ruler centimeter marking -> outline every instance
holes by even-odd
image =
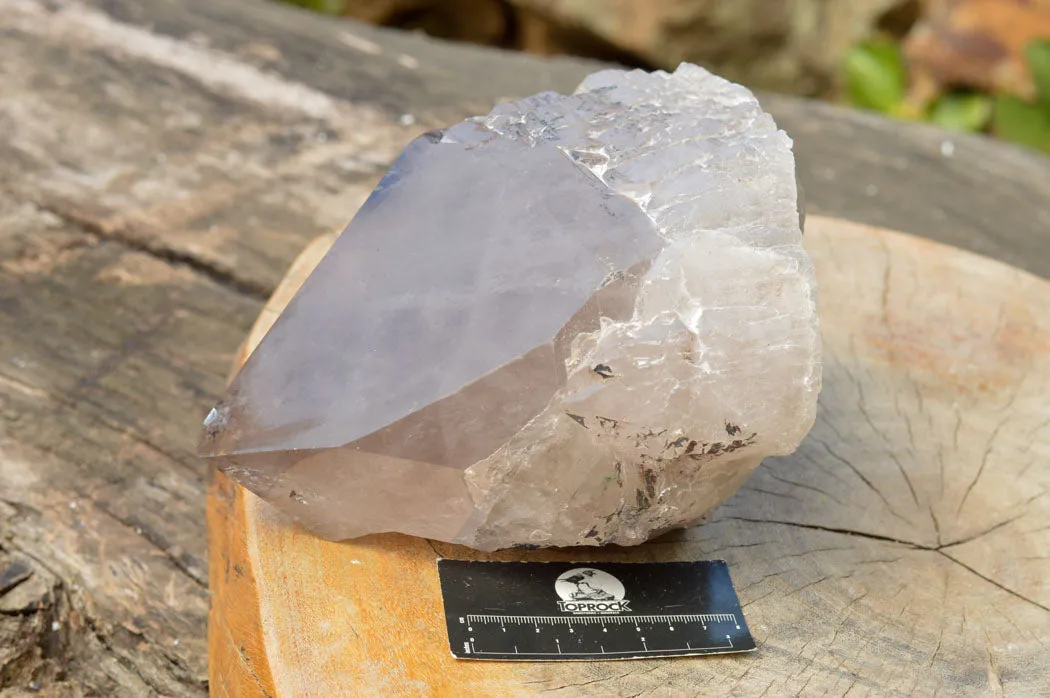
[[[640,622],[653,623],[666,621],[673,622],[699,622],[703,623],[730,622],[739,627],[735,614],[710,614],[610,615],[601,616],[595,615],[542,616],[534,615],[483,615],[469,614],[465,617],[466,623],[483,622],[491,622],[525,624],[582,624],[605,623],[628,624]]]
[[[678,648],[665,648],[651,650],[647,648],[640,650],[612,651],[605,651],[603,646],[598,654],[607,655],[624,655],[635,656],[643,654],[666,654],[678,652],[694,652],[700,650],[730,650],[734,648],[731,638],[727,636],[727,644],[700,648],[690,646],[688,642],[686,647]],[[471,642],[471,653],[475,655],[497,655],[504,656],[506,652],[488,652],[475,649]],[[558,654],[570,656],[593,656],[594,652],[563,652],[559,647]],[[550,652],[518,652],[515,646],[515,654],[525,656],[550,656]]]
[[[587,616],[581,615],[567,616],[468,614],[458,619],[460,624],[465,624],[469,633],[474,631],[473,625],[498,624],[505,633],[506,625],[531,625],[540,633],[539,625],[544,624],[554,626],[569,626],[569,633],[573,632],[571,626],[575,624],[582,625],[606,624],[633,625],[636,631],[641,632],[640,624],[665,624],[673,631],[673,623],[701,623],[706,630],[706,623],[731,623],[739,630],[736,614],[728,613],[708,614],[670,614]],[[663,647],[650,649],[644,636],[639,637],[642,649],[633,648],[628,650],[607,650],[600,644],[597,654],[611,656],[636,656],[646,654],[670,654],[735,650],[731,635],[725,635],[725,644],[695,646],[690,642],[686,642],[684,647]],[[478,649],[472,636],[469,642],[469,654],[476,656],[506,656],[506,650],[490,651]],[[554,637],[556,654],[570,656],[593,656],[595,651],[582,652],[567,651],[562,647],[560,638]],[[515,644],[513,654],[521,656],[550,657],[551,651],[520,651]]]

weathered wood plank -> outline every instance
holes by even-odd
[[[20,248],[0,266],[0,570],[18,558],[28,562],[33,576],[0,598],[13,615],[0,614],[0,635],[12,621],[24,626],[10,637],[21,658],[3,662],[0,685],[25,687],[31,684],[82,686],[105,695],[193,694],[205,686],[204,625],[208,602],[201,506],[205,472],[192,453],[192,435],[211,393],[220,388],[231,350],[258,303],[196,273],[76,229],[39,210],[0,197],[0,228],[5,245]],[[36,594],[16,602],[13,596],[32,588]]]
[[[471,47],[457,47],[344,22],[333,22],[272,4],[245,6],[236,0],[172,4],[100,0],[50,13],[34,0],[7,0],[16,10],[6,22],[17,29],[6,41],[8,73],[34,77],[43,98],[35,123],[63,123],[74,132],[105,122],[95,162],[85,154],[67,155],[82,170],[104,174],[139,169],[138,176],[111,177],[93,187],[64,187],[55,204],[64,210],[92,211],[91,220],[127,237],[201,259],[242,277],[250,287],[271,289],[279,276],[278,264],[255,246],[240,245],[226,220],[256,218],[269,243],[288,256],[311,235],[343,223],[404,143],[422,130],[489,109],[493,101],[547,89],[569,90],[597,64],[563,59],[547,61]],[[943,132],[780,96],[765,95],[764,102],[798,144],[801,177],[815,211],[915,233],[996,257],[1045,276],[1050,274],[1050,259],[1034,231],[1049,228],[1050,169],[1044,157],[977,137],[946,136]],[[53,128],[42,134],[19,134],[38,153],[57,153]],[[81,96],[69,100],[66,73],[46,70],[53,63],[75,66]],[[112,119],[115,105],[126,118],[145,122],[137,130]],[[402,127],[398,120],[407,114],[416,122]],[[197,174],[208,179],[192,184],[186,180]],[[958,192],[969,192],[964,206]],[[914,182],[924,183],[919,197]],[[65,117],[54,121],[60,106]]]
[[[235,349],[290,261],[311,238],[345,223],[404,144],[422,130],[489,109],[493,101],[548,89],[568,90],[595,65],[571,60],[543,61],[331,21],[273,3],[217,0],[164,3],[141,0],[0,0],[0,211],[0,580],[27,565],[33,573],[0,595],[0,685],[116,695],[203,693],[206,673],[203,496],[205,474],[192,454],[199,421],[221,388]],[[952,158],[941,156],[941,134],[794,100],[768,97],[768,105],[800,145],[803,178],[814,209],[918,233],[991,255],[1050,277],[1047,213],[1050,167],[1044,159],[981,139],[957,138]],[[959,548],[979,560],[984,551]]]
[[[14,28],[4,43],[6,74],[21,77],[5,95],[22,95],[31,80],[38,99],[14,119],[13,151],[2,159],[23,172],[18,185],[35,200],[100,231],[217,269],[262,297],[273,288],[285,263],[310,237],[345,222],[401,147],[422,130],[489,109],[493,101],[546,89],[569,90],[596,64],[562,60],[545,62],[516,55],[442,44],[349,24],[330,22],[265,3],[247,10],[236,0],[171,5],[125,1],[67,5],[55,13],[30,0],[8,0],[15,8],[7,22]],[[1047,228],[1050,212],[1031,203],[1050,199],[1050,171],[1044,158],[979,138],[958,137],[789,98],[768,95],[764,102],[799,144],[801,177],[815,211],[914,232],[1005,260],[1044,275],[1050,274],[1050,261],[1032,228]],[[969,191],[968,205],[960,207],[958,191]],[[252,229],[251,242],[240,239],[240,229]],[[48,71],[51,64],[69,65],[69,71]],[[923,182],[923,197],[915,197],[915,181]],[[406,113],[415,123],[399,125]]]

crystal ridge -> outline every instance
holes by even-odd
[[[199,451],[232,477],[324,537],[343,539],[375,532],[397,531],[488,549],[522,546],[637,544],[666,529],[692,524],[734,492],[764,457],[790,453],[812,426],[820,383],[820,346],[812,265],[801,244],[801,209],[790,142],[747,90],[685,63],[675,73],[606,71],[589,76],[573,95],[539,94],[420,138],[409,145],[255,350],[206,422]]]

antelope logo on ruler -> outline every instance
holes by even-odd
[[[621,581],[611,574],[594,568],[575,568],[565,572],[558,577],[555,583],[555,590],[559,597],[558,606],[562,612],[578,615],[587,614],[617,614],[631,611],[624,586]]]

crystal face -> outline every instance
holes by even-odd
[[[539,94],[418,139],[410,144],[236,376],[226,395],[206,421],[200,452],[230,476],[321,535],[336,540],[392,530],[487,549],[526,546],[637,544],[665,530],[694,523],[736,490],[764,457],[791,453],[812,426],[820,383],[820,345],[812,265],[801,244],[801,210],[790,141],[747,90],[685,63],[675,73],[604,71],[588,77],[573,95]]]

